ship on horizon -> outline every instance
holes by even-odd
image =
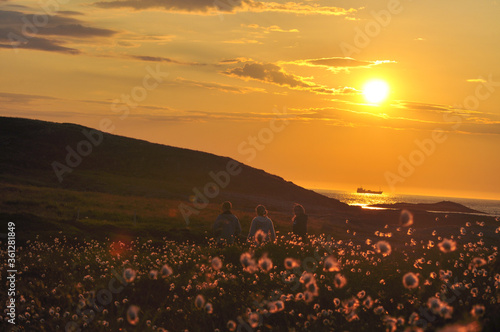
[[[357,193],[366,194],[375,194],[379,195],[383,193],[384,192],[379,189],[379,191],[374,191],[366,189],[362,188],[364,187],[360,187],[358,188],[357,189]]]

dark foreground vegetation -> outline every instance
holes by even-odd
[[[151,330],[188,331],[269,331],[307,331],[347,330],[352,331],[430,331],[442,328],[446,331],[457,331],[461,325],[469,331],[499,331],[500,265],[498,259],[498,240],[500,226],[472,220],[452,233],[438,230],[418,231],[410,227],[384,227],[372,234],[361,234],[348,229],[337,236],[312,236],[306,245],[287,235],[280,236],[276,244],[251,245],[246,242],[223,248],[207,240],[202,244],[190,241],[174,241],[117,235],[103,240],[80,241],[61,232],[46,240],[32,239],[18,248],[18,330],[52,331],[65,329],[71,331],[146,331]]]

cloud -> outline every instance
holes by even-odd
[[[52,119],[55,117],[59,117],[66,121],[69,116],[94,117],[110,117],[110,107],[114,104],[114,100],[74,100],[38,95],[21,94],[0,92],[0,110],[4,116],[39,118],[48,116]],[[251,121],[268,121],[277,115],[273,112],[242,112],[238,111],[228,112],[209,112],[205,111],[173,109],[168,107],[151,105],[141,105],[137,106],[129,116],[130,119],[135,119],[171,122],[206,122],[214,119],[220,120],[244,122]],[[70,110],[67,108],[70,103],[72,106]]]
[[[59,98],[52,97],[48,96],[36,95],[25,94],[11,93],[0,92],[0,100],[7,103],[20,103],[24,104],[29,103],[33,101],[40,100],[58,100]]]
[[[179,65],[196,66],[207,66],[210,64],[204,63],[192,62],[186,61],[182,61],[166,57],[157,56],[137,55],[126,55],[125,58],[143,61],[154,62],[163,62],[175,64]]]
[[[6,11],[0,10],[0,27],[15,30],[25,35],[47,35],[68,36],[82,38],[108,36],[114,35],[117,31],[108,29],[96,28],[83,25],[81,21],[72,17],[61,15],[61,12],[55,15],[38,15],[25,13],[17,11]],[[27,24],[34,22],[39,22],[42,20],[40,24]],[[69,12],[73,15],[78,12]]]
[[[29,9],[29,7],[24,5],[16,4],[15,4],[11,2],[6,2],[10,0],[4,0],[4,3],[1,2],[0,3],[2,3],[2,7],[5,8],[21,9]],[[0,0],[1,1],[3,0]]]
[[[131,32],[123,32],[120,34],[120,38],[114,39],[114,45],[120,47],[132,48],[136,48],[141,46],[146,43],[150,43],[156,45],[154,46],[159,46],[164,45],[172,41],[176,36],[174,35],[144,35],[138,34]]]
[[[76,11],[62,10],[61,10],[57,12],[59,15],[74,16],[79,16],[84,15],[84,13]]]
[[[190,87],[194,87],[210,89],[216,90],[224,92],[233,93],[244,94],[252,92],[264,92],[264,89],[247,87],[241,87],[213,82],[205,82],[190,80],[182,78],[177,78],[175,81],[180,85]]]
[[[117,31],[106,29],[87,26],[81,21],[72,17],[64,16],[65,15],[79,15],[79,12],[63,12],[53,15],[38,15],[26,13],[18,11],[10,11],[0,10],[0,48],[17,48],[37,50],[70,54],[78,54],[82,52],[77,49],[65,46],[68,38],[87,39],[97,37],[110,37],[117,33]],[[42,22],[35,25],[33,22]],[[64,37],[64,40],[57,38],[58,37]]]
[[[263,63],[254,62],[250,63],[246,63],[241,67],[232,68],[222,72],[223,74],[234,77],[246,80],[250,79],[298,90],[304,90],[320,94],[336,95],[357,93],[356,89],[348,87],[342,87],[335,89],[316,84],[303,77],[289,73],[279,66],[271,63]]]
[[[216,10],[226,12],[231,12],[236,8],[243,6],[243,0],[224,0],[220,1],[208,0],[113,0],[111,1],[103,1],[95,2],[94,5],[103,8],[131,8],[136,10],[155,9],[160,9],[175,12],[200,13],[204,13],[211,12]]]
[[[441,113],[444,111],[448,111],[450,110],[450,106],[437,104],[432,104],[419,102],[403,101],[395,101],[392,105],[398,108],[402,108],[414,110],[433,111]]]
[[[403,114],[403,118],[414,118],[414,121],[420,121],[424,123],[430,123],[435,126],[444,124],[445,126],[456,125],[461,133],[474,134],[500,134],[500,115],[494,113],[490,113],[474,110],[461,109],[454,106],[404,101],[400,101],[391,106],[398,110],[396,113]],[[405,110],[405,113],[401,113],[401,110]]]
[[[397,63],[394,61],[388,60],[366,61],[362,60],[358,60],[348,57],[332,57],[328,58],[308,59],[303,60],[299,60],[288,62],[283,62],[283,64],[291,64],[303,66],[316,67],[322,67],[332,71],[337,72],[342,70],[347,71],[351,68],[369,68],[373,66],[390,63]]]
[[[222,65],[235,64],[249,62],[253,61],[251,58],[239,57],[235,58],[229,59],[224,59],[218,62]]]
[[[287,30],[280,27],[276,25],[274,25],[267,27],[261,26],[257,24],[241,24],[242,27],[246,27],[248,28],[257,30],[262,31],[265,33],[276,32],[283,32],[292,33],[299,32],[299,30],[297,29],[291,29]]]
[[[142,55],[116,54],[108,54],[98,55],[101,57],[107,57],[125,59],[141,61],[150,62],[157,62],[168,63],[176,65],[184,66],[205,67],[226,68],[231,65],[253,61],[252,59],[243,57],[239,58],[225,59],[218,62],[212,63],[197,62],[191,61],[186,61],[172,58],[168,57],[149,55]],[[122,46],[127,46],[125,45],[119,45]]]
[[[29,39],[21,39],[17,40],[14,36],[13,39],[4,38],[3,36],[9,36],[14,31],[4,30],[0,29],[0,47],[5,49],[10,48],[16,48],[56,52],[74,55],[81,53],[78,49],[62,46],[64,42],[59,40],[47,39],[35,37]],[[12,44],[5,44],[9,42]]]
[[[489,117],[494,116],[500,117],[497,113],[490,113],[476,110],[466,109],[460,106],[455,105],[455,106],[448,105],[434,104],[425,103],[408,101],[397,101],[393,103],[393,107],[400,108],[410,110],[422,111],[439,114],[448,113],[452,112],[459,113],[465,117],[473,117],[482,116]]]
[[[257,40],[244,38],[239,39],[233,40],[223,41],[223,43],[234,44],[263,44],[263,43]]]
[[[466,135],[495,135],[500,137],[500,116],[496,114],[487,115],[483,113],[476,116],[466,116],[448,106],[448,117],[441,113],[437,113],[432,117],[423,117],[421,112],[413,114],[404,108],[388,105],[383,112],[373,110],[365,105],[340,103],[336,106],[321,108],[288,108],[286,117],[289,121],[304,122],[320,121],[327,125],[349,127],[374,127],[401,130],[427,131],[440,130],[444,132]],[[13,116],[41,117],[45,116],[66,118],[70,116],[109,116],[114,100],[75,100],[38,95],[32,95],[0,92],[0,110],[4,115]],[[219,120],[244,122],[253,121],[267,121],[276,115],[272,112],[245,112],[236,110],[225,112],[174,109],[169,107],[152,105],[140,105],[130,114],[130,118],[174,122],[207,122],[215,119]],[[198,82],[180,78],[174,83],[189,86],[197,86],[216,90],[228,88],[228,92],[235,92],[236,87],[210,82]],[[427,105],[431,109],[440,109],[444,105],[421,104],[421,106]],[[404,104],[417,105],[420,103],[402,102]],[[457,117],[461,119],[458,127],[456,121]]]
[[[394,112],[387,108],[386,111],[392,114],[377,112],[372,112],[361,104],[356,107],[352,107],[346,109],[338,108],[320,108],[298,109],[288,109],[289,114],[293,115],[293,119],[299,121],[322,121],[331,125],[355,127],[376,127],[397,130],[433,131],[438,130],[449,133],[465,134],[472,135],[500,135],[500,120],[483,118],[480,120],[470,117],[464,117],[460,114],[450,109],[449,117],[441,115],[432,119],[416,118],[412,117],[405,114],[401,114],[401,110]],[[455,121],[460,117],[460,122]]]
[[[288,86],[294,88],[309,88],[315,86],[311,83],[307,82],[304,78],[291,74],[286,73],[282,68],[274,64],[268,63],[265,64],[253,62],[255,63],[246,63],[243,67],[239,67],[227,70],[224,74],[245,79],[252,79],[284,86]]]
[[[412,102],[399,102],[393,107],[407,110],[408,116],[413,116],[420,119],[426,119],[432,122],[445,122],[454,121],[460,123],[460,130],[466,133],[500,133],[500,132],[488,131],[482,130],[485,129],[498,128],[500,125],[500,115],[495,113],[491,113],[475,110],[464,109],[460,107],[447,105],[440,105]]]
[[[103,8],[131,8],[137,10],[155,9],[176,12],[195,14],[214,15],[222,13],[251,12],[279,12],[301,14],[314,14],[344,16],[356,12],[356,9],[346,9],[338,7],[321,6],[316,4],[308,4],[292,2],[281,3],[250,0],[112,0],[110,1],[99,1],[94,3],[94,5]]]
[[[250,0],[246,2],[248,7],[246,11],[265,12],[279,12],[300,14],[309,15],[324,15],[345,16],[356,12],[357,10],[353,8],[347,9],[339,7],[320,6],[319,4],[314,4],[310,5],[302,3],[289,2],[281,3],[274,2],[254,1]]]
[[[108,37],[114,35],[116,32],[112,30],[85,26],[81,24],[60,24],[62,25],[51,26],[40,30],[40,34],[45,35],[69,36],[78,38],[97,37]]]

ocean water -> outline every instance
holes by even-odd
[[[380,195],[372,194],[359,194],[355,192],[340,191],[334,190],[315,190],[315,191],[329,197],[337,199],[347,204],[361,206],[364,208],[370,208],[370,205],[377,204],[410,203],[436,203],[442,201],[450,201],[458,203],[470,208],[495,216],[500,216],[500,200],[494,200],[477,199],[448,197],[428,196],[395,194],[387,194],[385,193]]]

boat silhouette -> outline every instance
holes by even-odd
[[[360,187],[358,188],[357,189],[357,193],[368,194],[381,194],[384,192],[380,190],[378,191],[374,191],[366,189],[362,188],[364,187]]]

